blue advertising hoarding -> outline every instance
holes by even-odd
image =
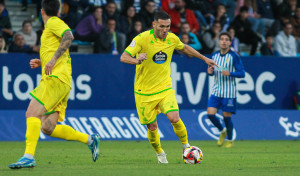
[[[147,140],[147,131],[145,126],[141,126],[135,110],[68,110],[66,116],[66,120],[62,123],[72,126],[74,129],[88,134],[99,133],[103,141],[104,140]],[[292,110],[239,110],[237,114],[233,116],[234,129],[233,138],[237,140],[285,140],[300,139],[300,111]],[[188,134],[190,140],[216,140],[220,134],[216,127],[213,126],[206,115],[206,111],[202,110],[181,110],[180,115],[187,128]],[[0,110],[0,141],[22,141],[25,139],[26,121],[24,116],[25,112],[24,110]],[[162,140],[177,140],[178,138],[174,133],[173,128],[166,116],[161,114],[157,117],[160,136]],[[41,133],[40,140],[57,140]],[[217,117],[222,118],[218,113]]]
[[[120,56],[104,55],[87,55],[80,54],[76,55],[72,55],[73,79],[68,105],[68,109],[135,109],[133,87],[135,72],[135,66],[125,64],[120,62]],[[300,58],[260,57],[244,57],[242,58],[246,71],[246,77],[237,81],[237,104],[239,109],[294,109],[295,105],[293,97],[300,88]],[[1,74],[0,79],[1,83],[0,92],[0,109],[26,109],[30,99],[29,92],[38,85],[41,75],[41,68],[30,69],[29,64],[29,60],[39,56],[24,54],[0,54],[0,69]],[[206,72],[207,66],[204,62],[199,59],[186,57],[187,56],[174,55],[171,65],[173,89],[175,90],[178,103],[181,109],[205,109],[209,94],[213,81],[213,77],[208,76]]]

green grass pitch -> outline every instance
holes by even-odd
[[[102,141],[100,147],[100,156],[97,162],[93,163],[91,154],[87,146],[78,142],[61,141],[55,142],[39,142],[37,148],[35,157],[37,164],[36,168],[12,170],[7,166],[23,155],[25,142],[0,142],[0,175],[6,176],[15,175],[19,176],[28,175],[49,175],[53,176],[60,175],[66,176],[71,175],[76,175],[93,176],[100,175],[107,176],[111,175],[124,176],[194,176],[211,175],[215,176],[224,175],[236,176],[247,175],[252,176],[261,175],[272,176],[276,175],[281,176],[295,176],[300,175],[300,141],[236,141],[234,147],[227,149],[217,147],[216,141],[190,141],[190,144],[200,147],[204,154],[204,159],[201,164],[193,165],[184,164],[182,158],[182,149],[179,141],[162,141],[162,145],[166,153],[169,164],[164,165],[158,164],[156,156],[148,141]]]

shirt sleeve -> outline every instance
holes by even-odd
[[[182,50],[184,47],[184,45],[181,41],[176,35],[175,37],[177,41],[177,44],[175,48],[175,50]]]
[[[138,35],[134,38],[130,44],[125,50],[125,52],[127,52],[130,56],[134,57],[137,54],[142,50],[142,35],[140,34]]]
[[[47,26],[49,30],[57,36],[61,38],[62,38],[63,35],[66,31],[71,30],[63,21],[58,18],[57,18],[53,17],[55,18],[50,18],[47,22]]]
[[[230,72],[230,76],[240,78],[244,78],[245,76],[245,70],[242,62],[240,57],[238,55],[234,55],[234,62],[235,72]]]

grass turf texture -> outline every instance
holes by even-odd
[[[94,175],[143,176],[153,176],[157,175],[161,176],[196,175],[229,175],[233,176],[248,175],[282,175],[286,176],[291,175],[300,175],[300,141],[236,141],[234,147],[226,149],[217,147],[216,141],[190,141],[190,144],[200,147],[204,154],[204,159],[201,164],[193,165],[184,164],[182,158],[182,149],[179,141],[162,141],[162,145],[166,153],[169,164],[165,165],[158,164],[156,156],[148,141],[103,141],[100,145],[100,156],[97,162],[92,162],[92,156],[87,146],[78,142],[66,142],[62,141],[56,142],[39,142],[35,157],[37,164],[35,168],[12,170],[8,168],[8,165],[16,161],[23,155],[25,142],[0,142],[0,175],[7,176],[14,175]]]

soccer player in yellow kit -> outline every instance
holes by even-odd
[[[57,17],[60,5],[59,0],[43,0],[41,12],[45,28],[41,37],[40,59],[31,59],[30,64],[31,68],[42,67],[42,77],[40,83],[30,94],[33,97],[28,107],[26,114],[26,121],[27,125],[26,136],[26,147],[24,156],[20,158],[17,162],[9,165],[10,169],[28,168],[36,166],[34,156],[41,129],[46,134],[52,137],[68,140],[79,141],[88,144],[88,146],[92,152],[93,161],[97,160],[99,152],[100,135],[90,135],[75,131],[72,127],[65,125],[57,125],[57,122],[62,122],[65,117],[65,111],[71,87],[72,71],[71,64],[71,60],[68,49],[70,47],[71,43],[74,38],[70,29],[64,22]]]
[[[191,47],[182,43],[178,37],[174,33],[169,33],[171,22],[170,16],[166,12],[160,11],[155,14],[152,30],[144,32],[135,37],[129,46],[125,50],[121,56],[121,62],[138,65],[136,67],[136,76],[134,89],[135,95],[136,106],[139,118],[142,125],[147,125],[148,132],[147,132],[149,141],[156,152],[159,163],[168,163],[166,155],[161,146],[156,117],[160,112],[164,113],[170,121],[173,127],[175,133],[179,138],[183,145],[183,149],[189,147],[187,131],[185,126],[179,116],[179,110],[175,95],[175,91],[172,88],[171,73],[170,64],[174,50],[179,50],[191,56],[199,58],[206,62],[209,66],[213,67],[216,65],[214,61],[202,55]]]

